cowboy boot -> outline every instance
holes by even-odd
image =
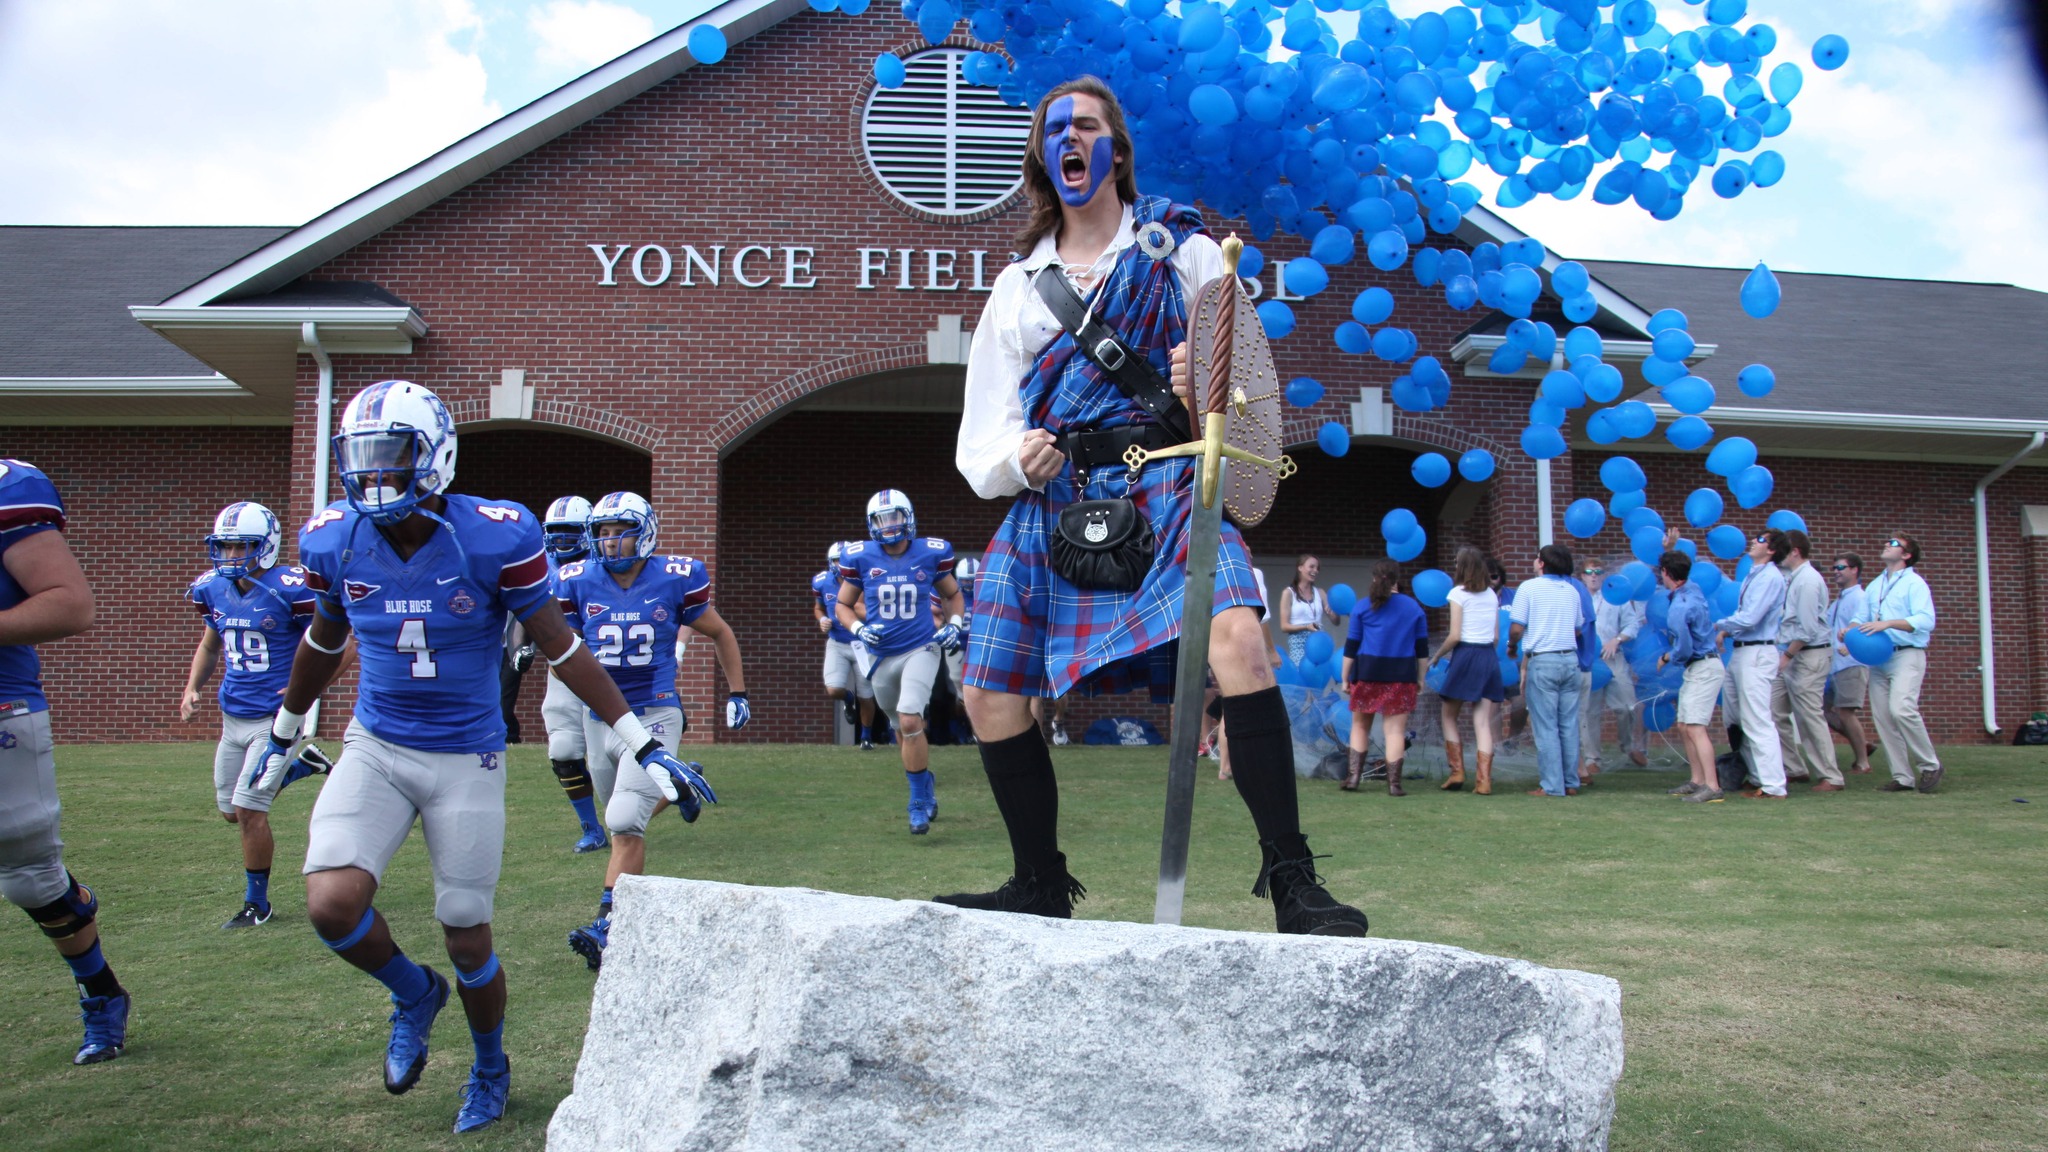
[[[1476,784],[1474,791],[1476,795],[1492,795],[1491,781],[1493,757],[1492,751],[1481,750],[1476,753]]]
[[[1450,767],[1448,779],[1441,785],[1441,790],[1452,791],[1462,790],[1466,779],[1464,767],[1462,744],[1455,740],[1445,740],[1446,757]]]
[[[1348,760],[1348,769],[1346,778],[1340,786],[1341,790],[1348,791],[1355,791],[1359,790],[1361,776],[1363,769],[1364,753],[1358,750],[1347,748]]]
[[[1389,760],[1387,767],[1387,794],[1391,797],[1405,796],[1405,791],[1402,786],[1401,781],[1404,765],[1404,760]]]

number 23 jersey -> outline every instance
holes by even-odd
[[[356,634],[361,675],[355,715],[371,733],[388,742],[425,751],[477,753],[500,751],[506,746],[498,685],[507,610],[523,621],[548,602],[548,573],[538,519],[523,504],[448,494],[441,515],[445,522],[409,560],[403,560],[376,527],[341,501],[312,517],[300,534],[300,558],[323,615],[346,620]]]
[[[940,538],[915,537],[901,555],[890,556],[881,543],[873,541],[849,542],[842,551],[839,577],[861,589],[866,609],[865,623],[880,628],[883,640],[869,648],[879,658],[917,649],[932,641],[935,630],[930,603],[937,580],[952,574],[956,559],[949,543]]]
[[[623,587],[595,560],[564,564],[555,576],[554,589],[563,611],[618,686],[628,705],[635,709],[676,706],[676,641],[680,629],[695,622],[710,605],[711,589],[706,566],[686,555],[649,556],[630,586]]]

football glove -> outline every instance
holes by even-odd
[[[746,693],[742,692],[734,692],[729,694],[726,711],[726,724],[729,729],[739,729],[745,727],[750,719],[750,709]]]
[[[537,647],[533,644],[525,644],[516,649],[513,655],[512,662],[515,671],[523,675],[530,669],[536,657]]]
[[[883,629],[871,624],[862,624],[855,632],[856,638],[871,648],[879,645],[884,637]]]
[[[281,785],[291,759],[291,743],[280,743],[274,733],[266,736],[266,749],[244,783],[250,792],[262,792],[270,790],[274,783]]]
[[[967,630],[965,625],[960,622],[959,617],[955,616],[952,620],[935,631],[934,640],[943,651],[950,654],[960,651],[964,644]]]
[[[717,798],[702,774],[700,764],[681,761],[657,742],[651,742],[635,756],[662,796],[677,807],[686,822],[694,822],[700,814],[702,803],[718,803]]]

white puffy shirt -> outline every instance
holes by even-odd
[[[966,377],[962,419],[956,449],[956,467],[979,496],[989,499],[1012,497],[1029,487],[1017,457],[1028,425],[1022,407],[1020,385],[1037,357],[1064,329],[1031,287],[1030,278],[1039,268],[1059,262],[1056,234],[1040,239],[1027,258],[1010,264],[998,275],[973,335]],[[1179,279],[1184,299],[1191,301],[1198,287],[1225,273],[1220,246],[1206,235],[1195,235],[1182,242],[1167,259]],[[1087,281],[1099,287],[1125,248],[1136,242],[1131,205],[1125,204],[1116,237],[1089,269]]]

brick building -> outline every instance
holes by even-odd
[[[212,739],[215,721],[177,722],[176,701],[199,627],[181,601],[214,510],[233,499],[260,499],[296,525],[333,486],[325,435],[330,413],[363,385],[395,375],[427,384],[447,401],[461,428],[457,489],[541,507],[560,493],[640,489],[660,511],[664,548],[700,556],[745,649],[756,718],[745,740],[828,740],[806,584],[831,540],[860,535],[867,494],[896,486],[916,499],[921,529],[978,552],[1006,509],[975,498],[951,466],[964,353],[984,297],[1024,217],[1012,187],[1024,125],[972,91],[902,20],[821,15],[792,0],[721,7],[731,54],[717,67],[695,67],[681,29],[651,41],[298,228],[0,228],[0,452],[47,469],[71,504],[71,537],[103,605],[97,628],[44,650],[61,739]],[[1739,271],[1595,263],[1598,327],[1636,394],[1651,310],[1676,305],[1693,317],[1696,371],[1723,383],[1714,426],[1756,439],[1778,483],[1768,506],[1729,517],[1753,528],[1772,507],[1801,511],[1824,554],[1914,532],[1941,613],[1924,706],[1939,740],[1988,740],[1983,659],[1996,657],[1994,726],[2010,730],[2048,696],[2048,451],[2024,460],[1982,494],[1993,644],[1980,649],[1977,485],[2048,430],[2048,398],[2019,339],[2048,323],[2048,296],[2009,287],[1788,275],[1783,310],[1761,323],[1735,307]],[[1283,375],[1313,375],[1329,389],[1319,406],[1289,413],[1300,473],[1250,541],[1278,589],[1299,550],[1323,556],[1327,580],[1354,578],[1380,550],[1379,517],[1396,505],[1415,509],[1432,534],[1414,568],[1446,562],[1458,542],[1475,542],[1520,568],[1569,501],[1601,490],[1599,463],[1624,447],[1649,470],[1651,503],[1674,515],[1686,491],[1714,479],[1661,438],[1596,446],[1575,412],[1566,455],[1541,468],[1517,450],[1539,373],[1495,377],[1485,368],[1504,318],[1452,310],[1405,272],[1385,276],[1361,259],[1335,269],[1329,290],[1296,306],[1301,332],[1275,346]],[[1383,397],[1400,366],[1338,352],[1329,337],[1358,291],[1377,282],[1396,294],[1398,319],[1453,371],[1451,407],[1421,416],[1397,411]],[[1416,452],[1492,449],[1501,467],[1489,482],[1423,490],[1408,477]],[[684,660],[684,702],[703,717],[723,690],[706,644]],[[911,58],[912,84],[878,100],[869,76],[878,51]],[[1733,391],[1735,370],[1754,360],[1773,364],[1781,384],[1763,401]],[[1439,248],[1520,236],[1483,209]],[[1313,447],[1316,429],[1333,420],[1350,427],[1352,450],[1335,459]],[[1296,237],[1275,237],[1263,247],[1270,270],[1306,248]],[[1129,700],[1080,705],[1077,719],[1104,711],[1159,713]],[[346,687],[330,696],[323,732],[338,732]],[[540,685],[528,684],[522,713],[536,731]],[[1589,546],[1625,552],[1614,526]]]

